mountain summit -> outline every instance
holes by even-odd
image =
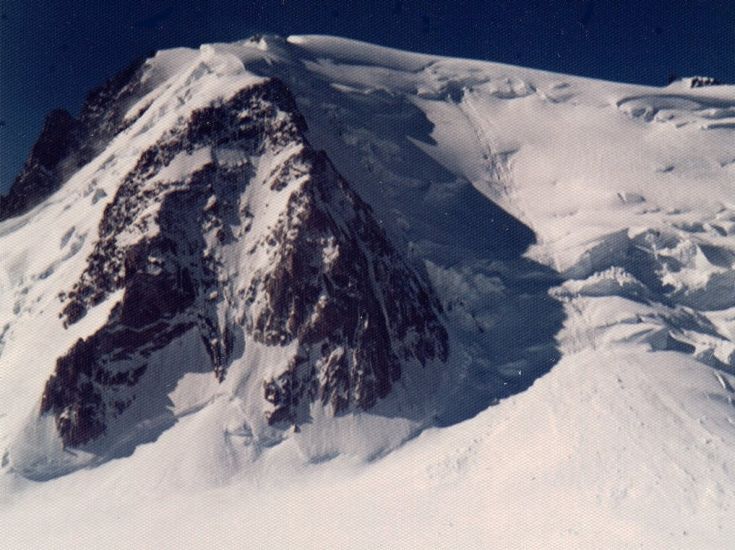
[[[408,53],[337,38],[258,36],[241,42],[163,51],[132,65],[90,95],[79,117],[53,111],[8,196],[0,199],[0,512],[18,546],[99,545],[97,537],[70,526],[86,524],[126,545],[238,546],[265,546],[279,528],[292,546],[317,547],[350,546],[491,546],[643,544],[714,546],[735,535],[726,518],[735,502],[735,203],[735,89],[731,85],[653,88],[604,82],[482,62]],[[31,511],[58,531],[28,533],[21,519]],[[138,535],[141,522],[158,526]]]

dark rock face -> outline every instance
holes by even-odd
[[[712,86],[720,85],[723,83],[713,77],[701,76],[696,76],[689,79],[690,88],[696,88]]]
[[[194,112],[186,123],[170,129],[156,144],[142,153],[136,166],[125,178],[101,220],[98,243],[88,259],[85,272],[70,291],[62,315],[67,326],[74,323],[113,292],[123,288],[123,297],[100,330],[78,343],[57,362],[55,374],[48,380],[41,405],[41,413],[52,413],[65,444],[78,447],[100,436],[144,393],[150,355],[195,330],[209,358],[212,374],[222,381],[234,357],[242,355],[247,338],[260,345],[283,348],[296,344],[292,356],[276,369],[278,375],[263,381],[263,412],[270,424],[308,421],[310,404],[319,401],[337,414],[353,409],[368,409],[388,395],[405,367],[426,368],[431,360],[445,361],[448,353],[448,335],[440,321],[440,307],[429,286],[392,246],[367,205],[350,189],[323,153],[315,152],[304,138],[306,125],[285,85],[276,79],[244,89],[229,100]],[[175,182],[156,178],[178,156],[200,154],[203,150],[211,157],[198,168]],[[282,205],[272,226],[261,222],[264,210],[251,212],[245,197],[250,186],[259,185],[257,192]],[[223,248],[237,250],[240,263],[234,271],[222,260]],[[268,177],[256,181],[254,164],[270,162]],[[249,161],[232,162],[217,160],[234,151]],[[258,250],[268,261],[256,260]],[[145,212],[157,211],[155,219]]]
[[[61,187],[64,181],[76,171],[87,163],[108,144],[110,140],[129,124],[123,121],[127,109],[133,100],[144,92],[141,80],[144,72],[143,59],[135,62],[88,95],[79,118],[75,118],[65,110],[54,110],[47,117],[41,134],[19,174],[16,178],[7,195],[0,197],[0,221],[25,213]]]
[[[351,408],[368,409],[390,392],[393,384],[401,377],[402,364],[413,358],[424,367],[430,359],[445,360],[447,355],[447,335],[436,314],[440,307],[423,284],[392,247],[367,206],[336,173],[324,154],[308,151],[306,162],[311,168],[311,177],[308,183],[292,194],[285,213],[272,235],[279,248],[278,260],[269,271],[254,279],[249,288],[247,300],[256,304],[258,295],[263,297],[263,305],[253,312],[249,329],[255,340],[270,345],[288,344],[295,339],[300,343],[298,352],[281,376],[264,382],[264,397],[275,407],[268,417],[271,423],[286,421],[298,424],[308,419],[308,403],[318,399],[338,414]]]
[[[155,203],[163,201],[158,223],[163,233],[167,219],[175,225],[186,219],[192,227],[179,228],[169,244],[175,256],[177,240],[202,240],[201,228],[192,225],[214,215],[210,212],[203,212],[206,199],[223,195],[224,204],[231,204],[224,217],[237,220],[241,217],[233,205],[247,182],[250,170],[247,166],[231,167],[209,164],[192,176],[190,181],[161,183],[152,188],[145,185],[180,153],[191,153],[205,146],[221,146],[236,147],[245,153],[258,154],[266,145],[265,140],[271,141],[271,147],[282,147],[305,129],[305,123],[299,114],[284,122],[273,121],[277,104],[287,112],[295,111],[295,105],[284,85],[277,83],[240,93],[226,104],[195,111],[184,128],[175,128],[157,144],[143,152],[134,170],[127,175],[113,202],[107,206],[99,228],[99,241],[88,261],[88,268],[69,294],[70,301],[63,311],[66,323],[71,324],[79,320],[91,306],[98,304],[111,292],[126,285],[126,258],[132,254],[129,249],[117,245],[118,235],[132,226],[144,233],[152,221],[140,218],[140,214]],[[189,203],[182,205],[172,198],[172,212],[166,206],[172,190],[180,191]],[[216,216],[209,224],[222,225],[222,216]],[[240,119],[241,112],[245,112],[249,115]],[[193,213],[199,218],[186,218]],[[222,227],[223,238],[227,230]]]
[[[23,213],[40,202],[59,188],[62,180],[63,162],[79,149],[82,130],[81,124],[65,110],[55,110],[48,115],[41,134],[21,172],[17,177],[7,196],[0,197],[0,221]]]

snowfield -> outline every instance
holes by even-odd
[[[685,79],[662,89],[605,82],[491,63],[408,53],[339,38],[319,36],[263,37],[236,43],[164,51],[149,60],[150,90],[129,109],[132,124],[40,206],[0,226],[0,548],[733,548],[735,534],[735,85],[690,88]],[[451,344],[439,410],[430,424],[392,407],[334,417],[313,408],[313,422],[279,435],[255,423],[252,403],[263,393],[245,363],[236,364],[221,383],[208,372],[184,372],[174,383],[155,381],[168,392],[168,415],[139,427],[140,441],[120,441],[117,455],[64,448],[50,416],[39,416],[40,399],[58,356],[103,325],[122,293],[112,293],[77,323],[63,328],[59,295],[81,276],[96,242],[101,215],[143,150],[195,109],[227,100],[240,90],[274,76],[287,84],[307,122],[309,143],[324,151],[402,251],[423,267],[441,302]],[[248,162],[238,150],[201,150],[170,162],[154,181],[173,181],[212,160],[235,167]],[[196,361],[202,349],[182,343],[162,364]],[[280,359],[267,347],[247,349],[263,373]],[[423,395],[421,376],[406,378],[403,389],[410,398]],[[257,203],[264,215],[264,227],[278,205]],[[326,262],[339,252],[327,247]]]

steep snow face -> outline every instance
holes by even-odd
[[[162,52],[144,64],[140,93],[126,100],[122,128],[103,149],[35,210],[0,223],[0,442],[10,541],[42,546],[61,541],[99,547],[98,532],[130,545],[130,535],[150,514],[178,527],[174,535],[162,528],[149,529],[132,544],[238,545],[244,529],[253,545],[266,545],[277,529],[293,546],[489,547],[569,546],[726,547],[735,537],[730,517],[735,501],[735,149],[735,87],[676,83],[661,89],[601,82],[489,63],[412,54],[331,37],[273,37]],[[31,507],[37,517],[89,529],[30,533],[22,524]],[[56,477],[90,463],[98,466],[36,485],[22,478]],[[434,427],[377,461],[430,423]],[[197,525],[203,501],[213,510]]]

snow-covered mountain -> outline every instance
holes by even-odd
[[[700,76],[657,88],[603,82],[490,63],[407,53],[337,38],[264,36],[236,43],[164,51],[133,65],[91,94],[78,119],[62,111],[53,112],[12,189],[0,202],[0,515],[9,547],[295,546],[300,547],[502,547],[557,546],[727,547],[735,537],[735,132],[735,88]]]

